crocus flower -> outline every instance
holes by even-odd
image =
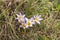
[[[28,25],[26,26],[32,27],[32,25],[33,25],[31,20],[29,19],[28,19],[26,24]]]
[[[20,12],[20,14],[16,14],[17,16],[17,18],[16,18],[19,22],[23,22],[24,20],[22,19],[26,16],[24,14],[23,16]]]
[[[41,15],[38,15],[34,16],[34,21],[39,24],[40,24],[41,19],[42,21]]]
[[[26,29],[24,28],[28,28],[28,26],[26,25],[28,18],[24,17],[23,20],[25,21],[21,22],[21,23],[20,27]]]
[[[27,23],[23,23],[19,26],[24,29],[28,28],[29,27],[25,24]]]

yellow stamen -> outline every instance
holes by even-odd
[[[24,24],[21,25],[24,27],[26,27],[26,25]]]
[[[38,20],[38,18],[35,18],[35,20]]]
[[[29,27],[31,23],[29,21],[28,23]]]

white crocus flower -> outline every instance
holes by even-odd
[[[32,27],[32,21],[29,19],[28,18],[26,25],[30,27]]]
[[[27,23],[23,23],[19,26],[24,29],[29,28],[26,24]]]
[[[28,28],[27,22],[28,20],[28,18],[24,17],[23,20],[25,21],[21,22],[21,23],[20,27],[24,29]]]
[[[23,16],[20,12],[20,14],[16,14],[17,16],[17,18],[16,18],[19,22],[23,22],[24,20],[22,19],[26,16],[24,14]]]
[[[20,27],[24,29],[27,28],[28,28],[27,23],[28,18],[24,17],[23,20],[25,21],[21,22],[21,23]]]
[[[24,20],[26,24],[26,26],[30,26],[28,27],[32,26],[32,20],[25,17]]]
[[[41,19],[42,21],[41,15],[36,15],[38,16],[34,16],[34,21],[39,24],[40,24]]]

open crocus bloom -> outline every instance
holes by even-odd
[[[40,24],[40,21],[44,19],[41,18],[41,15],[36,15],[38,16],[34,16],[34,21],[39,24]]]
[[[19,26],[24,29],[28,28],[29,27],[25,24],[27,23],[23,23]]]
[[[20,27],[26,29],[24,28],[28,28],[28,26],[26,24],[28,19],[25,17],[23,19],[23,23],[22,21]]]
[[[32,27],[32,21],[29,19],[28,19],[26,24],[28,25],[26,26]]]
[[[16,14],[17,16],[16,20],[17,19],[20,23],[21,22],[25,20],[23,19],[25,16],[24,14],[23,16],[20,12],[20,14]]]

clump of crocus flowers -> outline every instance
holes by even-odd
[[[40,24],[41,19],[42,21],[41,15],[35,15],[29,19],[26,17],[24,16],[26,15],[23,15],[20,13],[15,15],[17,16],[16,20],[17,19],[19,23],[21,23],[20,27],[24,29],[31,27],[34,27],[32,26],[36,24],[36,23]]]

